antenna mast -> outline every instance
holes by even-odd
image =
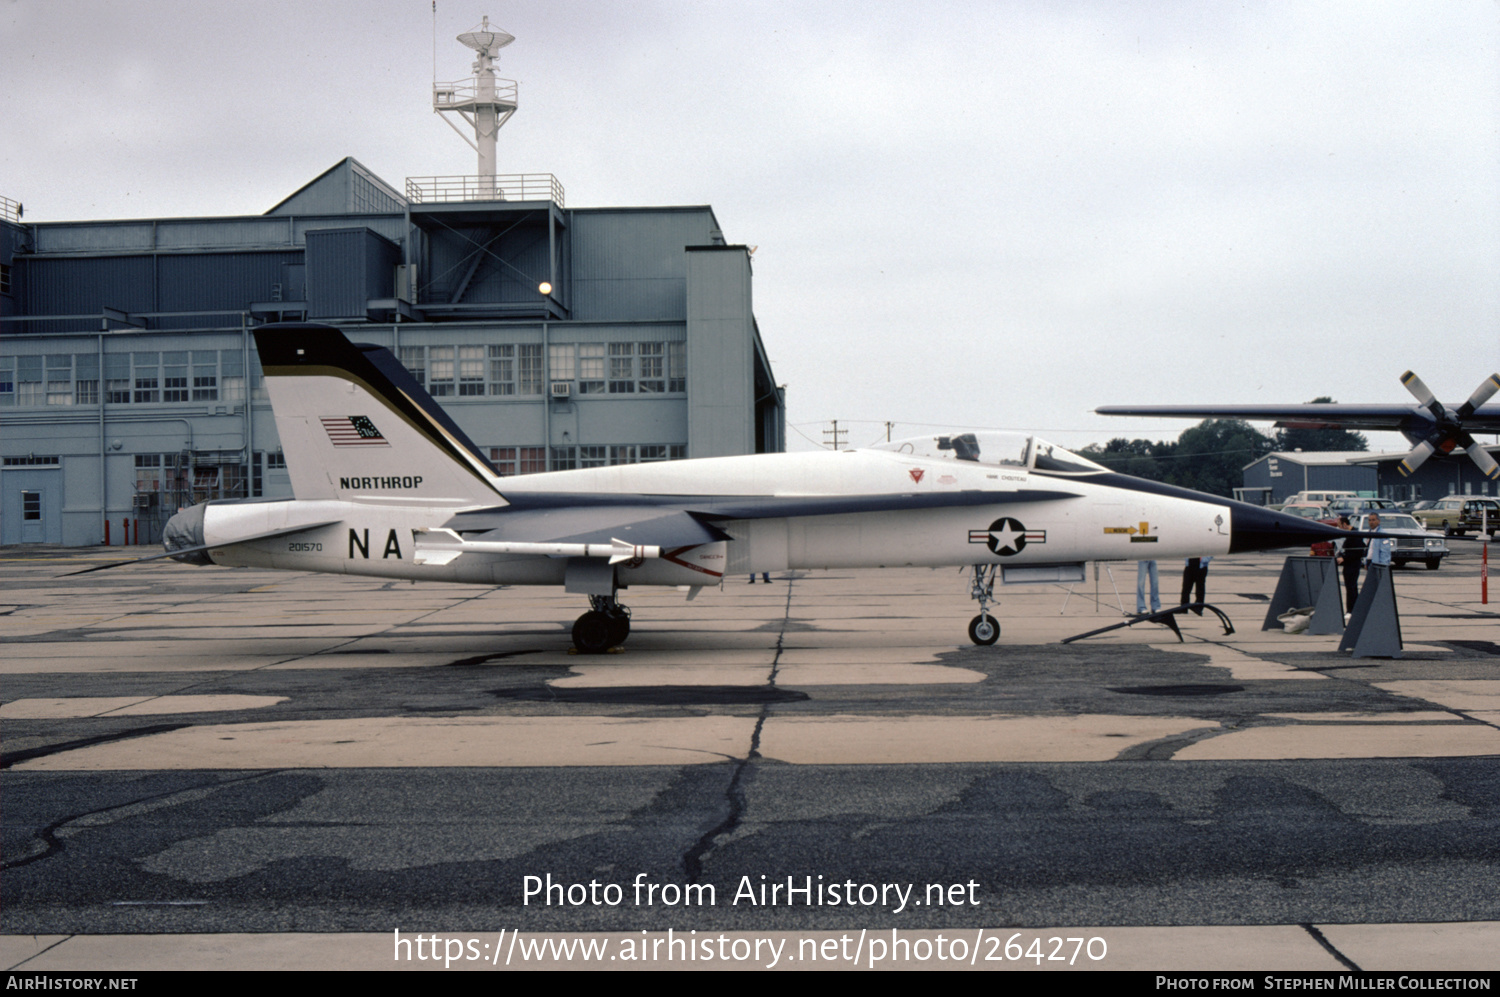
[[[509,33],[491,27],[486,15],[478,28],[457,36],[457,40],[478,54],[472,67],[476,75],[471,79],[447,83],[433,83],[433,108],[477,151],[480,195],[498,199],[496,183],[496,144],[498,131],[517,109],[517,81],[495,77],[495,63],[499,50],[515,40]],[[470,140],[444,112],[455,112],[473,128],[474,139]]]

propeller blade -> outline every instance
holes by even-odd
[[[1401,380],[1403,384],[1423,406],[1427,407],[1441,421],[1445,413],[1442,406],[1425,384],[1414,372],[1409,370],[1402,375]]]
[[[1482,444],[1475,442],[1470,445],[1466,451],[1470,457],[1479,468],[1486,478],[1490,480],[1500,480],[1500,464],[1487,451]]]
[[[1410,476],[1437,450],[1436,446],[1429,440],[1424,440],[1413,449],[1400,463],[1397,469],[1404,476]]]
[[[1459,410],[1458,415],[1460,420],[1466,418],[1487,401],[1500,389],[1500,374],[1492,374],[1481,384]]]

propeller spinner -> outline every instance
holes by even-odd
[[[1434,419],[1434,428],[1399,464],[1398,469],[1404,476],[1411,476],[1429,457],[1438,452],[1448,454],[1459,448],[1464,449],[1488,480],[1500,480],[1500,465],[1463,427],[1463,422],[1500,389],[1500,374],[1491,374],[1456,412],[1439,403],[1425,383],[1413,372],[1407,371],[1401,378],[1403,384],[1421,404],[1431,411]]]

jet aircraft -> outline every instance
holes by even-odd
[[[627,639],[631,613],[619,600],[621,589],[644,585],[700,587],[719,583],[725,575],[798,569],[911,565],[971,567],[970,595],[980,603],[968,633],[976,644],[993,644],[1001,629],[989,611],[995,583],[1082,581],[1087,560],[1171,559],[1278,548],[1346,535],[1322,524],[1193,491],[1121,475],[1031,435],[983,432],[932,436],[861,449],[694,459],[500,477],[462,430],[385,348],[351,344],[339,330],[314,324],[288,323],[259,327],[255,338],[295,498],[209,501],[180,511],[167,523],[164,555],[185,562],[495,585],[561,585],[591,601],[571,630],[579,652],[600,653]]]
[[[1415,446],[1397,468],[1407,477],[1435,454],[1451,455],[1457,450],[1465,451],[1488,480],[1500,480],[1500,464],[1472,437],[1472,432],[1500,432],[1500,406],[1481,408],[1500,388],[1500,374],[1491,374],[1462,405],[1455,409],[1440,403],[1416,373],[1407,370],[1400,379],[1417,400],[1418,405],[1389,405],[1314,403],[1279,405],[1106,406],[1094,410],[1101,415],[1206,418],[1232,418],[1273,421],[1278,427],[1314,429],[1339,428],[1401,432]]]

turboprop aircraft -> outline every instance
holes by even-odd
[[[1500,406],[1481,408],[1500,388],[1500,374],[1491,374],[1457,410],[1441,404],[1416,373],[1407,370],[1400,379],[1417,400],[1418,405],[1390,405],[1313,403],[1282,405],[1107,406],[1095,409],[1098,414],[1155,417],[1223,418],[1272,421],[1279,427],[1313,429],[1336,428],[1399,431],[1415,446],[1397,467],[1407,477],[1436,452],[1448,456],[1458,449],[1466,452],[1488,480],[1500,480],[1500,464],[1472,437],[1471,432],[1500,432]]]
[[[459,427],[385,348],[352,344],[336,328],[301,323],[265,325],[254,333],[295,498],[218,500],[181,510],[166,524],[164,556],[187,562],[465,583],[559,585],[589,598],[591,606],[571,628],[578,651],[598,654],[626,640],[630,613],[619,601],[620,590],[639,585],[698,586],[718,584],[724,575],[797,569],[910,565],[972,567],[970,593],[981,609],[968,628],[974,643],[993,644],[1001,631],[989,610],[997,573],[1002,583],[1082,581],[1086,560],[1171,559],[1300,545],[1348,535],[1319,523],[1192,491],[1120,475],[1031,435],[987,432],[932,436],[861,449],[694,459],[500,477]]]

